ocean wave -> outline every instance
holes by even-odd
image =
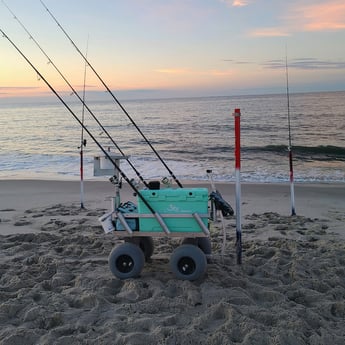
[[[345,147],[342,147],[330,145],[304,146],[296,145],[291,148],[295,158],[313,158],[313,160],[338,160],[345,161]],[[276,154],[283,154],[285,155],[289,148],[285,145],[268,145],[264,146],[243,147],[243,151],[252,152],[270,152]]]

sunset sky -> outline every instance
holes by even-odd
[[[345,0],[337,0],[160,0],[43,0],[47,6],[80,49],[87,54],[90,62],[111,89],[123,98],[148,98],[186,96],[204,96],[279,93],[286,92],[285,56],[288,57],[290,92],[299,92],[345,90]],[[83,84],[84,62],[38,0],[5,0],[7,4],[75,88],[80,89]],[[31,96],[49,95],[50,91],[4,37],[0,38],[0,97]],[[60,91],[68,90],[66,85],[6,7],[0,2],[0,28],[9,36],[55,88]],[[103,91],[101,85],[87,67],[87,91]]]

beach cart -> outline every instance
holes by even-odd
[[[142,271],[145,261],[149,260],[154,251],[153,242],[153,237],[178,237],[182,238],[181,244],[172,252],[170,259],[170,268],[177,278],[185,280],[195,280],[199,278],[205,273],[207,265],[207,258],[211,253],[211,247],[209,227],[209,194],[207,188],[169,188],[160,189],[160,182],[150,183],[152,188],[140,190],[137,196],[137,204],[130,202],[121,203],[110,212],[104,215],[99,219],[106,233],[111,232],[125,241],[114,247],[109,256],[109,266],[111,271],[117,278],[122,279],[137,277]]]

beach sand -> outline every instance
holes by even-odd
[[[212,257],[203,278],[194,282],[177,280],[170,271],[168,263],[170,253],[179,243],[179,239],[154,238],[155,252],[151,262],[146,263],[140,278],[120,280],[112,275],[108,267],[108,254],[119,241],[112,233],[105,234],[97,218],[109,211],[114,188],[109,182],[89,181],[85,183],[85,209],[80,209],[79,183],[75,181],[1,180],[0,188],[0,344],[182,344],[345,344],[345,184],[297,184],[295,188],[297,216],[291,216],[289,184],[242,184],[243,264],[236,265],[235,237],[236,221],[234,217],[225,218],[226,240],[223,244],[222,222],[215,222],[211,228]],[[235,202],[235,188],[233,184],[218,183],[217,188],[234,208]],[[136,200],[128,186],[124,184],[121,201]],[[200,182],[185,186],[206,186]]]

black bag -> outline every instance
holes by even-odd
[[[216,210],[220,210],[222,212],[223,216],[233,216],[234,214],[234,212],[231,206],[228,202],[224,200],[219,191],[214,191],[210,193],[210,200],[214,201],[214,202],[216,209]]]

